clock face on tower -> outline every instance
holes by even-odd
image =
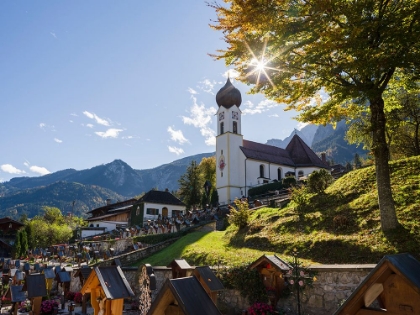
[[[234,111],[232,111],[232,119],[234,120],[238,120],[238,112]]]
[[[220,112],[222,113],[219,113],[219,121],[220,121],[224,119],[224,112]]]

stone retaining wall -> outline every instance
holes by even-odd
[[[307,268],[316,272],[316,280],[311,288],[306,288],[301,296],[301,306],[302,314],[309,315],[326,315],[333,314],[338,308],[363,280],[376,265],[318,265]],[[235,290],[225,290],[219,294],[220,306],[230,314],[241,314],[242,310],[246,310],[249,306],[248,301],[241,296],[239,291]],[[166,279],[171,278],[172,274],[171,269],[163,266],[155,266],[153,267],[157,282],[157,290],[152,292],[152,299],[155,298]],[[138,282],[138,267],[121,267],[137,298],[139,296],[140,288]],[[287,315],[296,314],[297,307],[295,294],[281,299],[276,306]],[[71,290],[76,291],[80,290],[79,279],[72,279]]]

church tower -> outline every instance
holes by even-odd
[[[243,183],[243,173],[244,166],[239,161],[240,148],[243,144],[243,137],[241,133],[241,112],[239,108],[242,101],[240,91],[234,87],[228,78],[227,82],[218,92],[216,96],[216,101],[218,105],[217,118],[216,155],[216,187],[218,192],[220,204],[227,204],[233,202],[235,198],[241,197],[243,193],[241,189],[241,183]]]

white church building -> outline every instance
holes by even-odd
[[[226,83],[219,91],[216,96],[216,101],[218,105],[217,117],[216,156],[216,187],[218,192],[220,204],[228,204],[243,196],[248,196],[248,189],[256,186],[275,181],[281,181],[286,175],[292,175],[297,179],[307,176],[314,171],[323,168],[329,168],[325,161],[322,161],[298,135],[294,135],[289,144],[285,149],[252,141],[244,140],[241,130],[241,112],[239,108],[242,102],[241,93],[228,79]]]

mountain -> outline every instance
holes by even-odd
[[[318,125],[310,124],[299,130],[295,129],[289,136],[282,140],[278,139],[273,139],[267,140],[266,144],[282,148],[285,149],[288,144],[294,135],[295,134],[296,134],[309,146],[311,146],[313,142],[314,137],[319,127]]]
[[[339,122],[335,128],[331,125],[325,125],[327,126],[309,124],[300,130],[295,130],[286,138],[282,140],[278,139],[271,139],[267,141],[267,144],[283,148],[285,148],[295,133],[298,135],[320,156],[322,152],[325,152],[327,160],[333,161],[335,165],[337,163],[345,165],[348,162],[352,162],[354,158],[355,153],[359,154],[360,157],[365,157],[368,152],[360,146],[348,144],[345,139],[345,135],[348,127],[344,120]]]
[[[178,180],[185,172],[188,166],[193,160],[199,163],[203,157],[212,157],[215,153],[204,153],[177,160],[171,163],[165,164],[152,169],[135,170],[122,160],[115,160],[110,163],[79,171],[73,169],[69,169],[38,177],[21,177],[13,178],[8,182],[0,183],[0,213],[18,219],[24,213],[31,217],[41,212],[43,206],[51,206],[59,208],[64,214],[72,210],[72,201],[76,201],[74,214],[83,215],[89,210],[106,204],[106,198],[113,201],[129,199],[155,188],[161,190],[168,189],[172,191],[178,189]]]
[[[352,163],[354,159],[354,155],[357,153],[360,157],[365,157],[368,151],[364,150],[361,146],[350,144],[345,140],[345,136],[348,126],[344,121],[340,121],[335,128],[330,125],[323,126],[319,128],[316,133],[313,141],[312,148],[315,152],[319,154],[322,152],[326,153],[327,160],[333,160],[334,164],[338,163],[344,165],[348,162]]]
[[[84,216],[87,211],[94,208],[106,205],[106,199],[119,200],[124,200],[125,198],[108,189],[99,186],[91,185],[86,185],[72,182],[59,181],[50,185],[24,189],[9,194],[0,198],[0,212],[2,216],[6,216],[17,219],[22,215],[25,214],[30,218],[41,213],[44,206],[56,207],[60,209],[64,215],[70,212],[78,216]],[[73,207],[73,201],[75,202]]]

